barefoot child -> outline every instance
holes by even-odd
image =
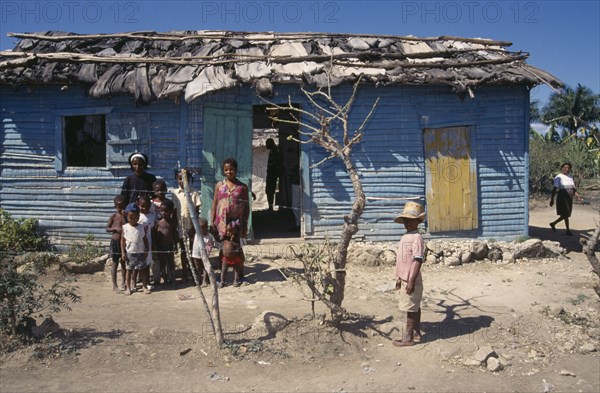
[[[146,260],[149,249],[149,245],[145,227],[139,223],[140,215],[139,207],[134,202],[126,206],[125,211],[127,215],[128,223],[123,225],[122,230],[121,242],[122,258],[126,265],[126,288],[124,292],[125,295],[131,295],[135,287],[137,273],[141,274],[145,294],[149,294],[149,280],[146,268]]]
[[[394,340],[393,345],[398,347],[411,346],[421,341],[421,332],[420,328],[421,312],[420,306],[423,290],[422,276],[420,270],[423,262],[424,244],[421,234],[417,230],[419,224],[424,220],[425,216],[423,205],[410,201],[405,204],[403,212],[396,217],[393,222],[405,225],[406,231],[398,244],[395,273],[396,277],[396,289],[400,292],[399,309],[407,312],[406,332],[401,340]]]
[[[233,267],[234,273],[234,279],[233,286],[238,287],[241,285],[243,277],[243,265],[245,260],[240,240],[240,226],[239,221],[235,221],[228,224],[226,235],[223,239],[222,243],[222,247],[220,255],[221,263],[221,280],[218,287],[222,287],[226,285],[226,281],[225,280],[229,266]]]
[[[119,294],[121,290],[125,290],[125,279],[126,273],[125,262],[121,258],[121,237],[122,227],[125,223],[124,213],[125,203],[125,197],[122,195],[117,195],[114,199],[114,205],[117,211],[111,215],[106,226],[106,232],[111,233],[110,252],[112,260],[111,278],[113,285],[113,291]],[[120,262],[121,268],[121,289],[117,285],[117,271]]]
[[[155,229],[156,258],[160,267],[160,272],[158,280],[155,275],[155,286],[160,283],[160,276],[162,276],[166,284],[174,286],[174,275],[175,269],[174,252],[178,238],[176,222],[173,214],[174,210],[174,205],[171,200],[165,199],[160,206],[161,218],[156,222]]]
[[[199,277],[202,286],[208,286],[209,283],[208,274],[204,268],[200,247],[200,241],[199,236],[202,236],[202,238],[207,256],[209,256],[214,246],[214,241],[209,233],[208,222],[205,218],[201,217],[200,216],[199,220],[200,231],[200,235],[196,234],[194,241],[192,253],[192,259],[199,275],[201,274],[202,278]]]
[[[146,270],[148,277],[150,277],[150,267],[152,270],[154,281],[154,285],[156,285],[160,279],[160,264],[157,258],[154,258],[155,247],[153,243],[155,224],[158,218],[159,214],[155,205],[151,202],[150,197],[146,194],[144,194],[139,197],[137,202],[140,212],[139,224],[145,227],[149,246]],[[148,285],[148,289],[152,289],[152,287]]]
[[[152,184],[153,190],[153,195],[152,202],[158,211],[160,211],[161,205],[166,199],[167,187],[166,182],[162,179],[158,179]]]

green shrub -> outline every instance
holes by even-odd
[[[57,278],[48,280],[48,288],[39,281],[46,275],[48,267],[58,262],[58,255],[48,252],[28,252],[43,250],[46,244],[46,238],[38,232],[36,219],[13,219],[9,213],[0,208],[0,330],[15,336],[20,333],[27,332],[27,326],[31,325],[34,318],[44,318],[63,309],[70,310],[70,304],[78,302],[77,287],[71,285],[71,280],[64,275]]]
[[[13,219],[11,214],[0,208],[0,255],[9,251],[16,253],[27,251],[40,251],[45,249],[46,244],[46,240],[44,236],[38,232],[37,221],[33,219]]]
[[[553,184],[553,179],[560,171],[560,167],[562,163],[569,162],[572,164],[572,174],[577,187],[582,180],[591,179],[598,176],[599,169],[598,166],[597,153],[589,149],[583,140],[572,137],[558,143],[538,138],[530,138],[529,186],[531,193],[548,193],[552,190]]]
[[[104,254],[102,243],[99,241],[95,241],[94,234],[87,234],[83,241],[76,241],[70,248],[68,252],[69,260],[75,263],[81,264],[89,261]]]
[[[44,286],[39,280],[46,275],[47,268],[58,260],[58,255],[50,253],[42,253],[35,257],[33,253],[18,261],[12,256],[8,256],[0,260],[0,328],[15,336],[19,333],[25,331],[32,318],[45,318],[64,309],[70,310],[70,304],[78,302],[80,298],[77,294],[77,287],[71,284],[72,280],[63,275],[56,279],[49,280],[49,287]]]

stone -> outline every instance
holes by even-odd
[[[461,261],[459,257],[454,256],[450,256],[445,258],[444,259],[444,264],[447,266],[457,266],[461,265]]]
[[[561,306],[557,304],[553,304],[548,306],[547,311],[549,316],[557,317],[563,313],[564,312],[564,308]]]
[[[471,244],[470,250],[472,254],[472,258],[475,260],[482,260],[486,258],[488,253],[488,246],[485,242],[475,241]]]
[[[288,321],[283,315],[276,313],[272,311],[264,311],[256,317],[250,329],[251,335],[254,337],[263,337],[265,336],[270,337],[274,336],[276,332],[283,330],[287,325]]]
[[[597,349],[593,342],[587,342],[580,347],[580,352],[585,353],[597,352],[596,351]]]
[[[430,240],[432,241],[427,242],[426,248],[438,256],[442,254],[444,250],[444,246],[443,242],[434,240]]]
[[[83,263],[67,262],[63,265],[67,272],[71,273],[84,274],[91,274],[102,271],[104,270],[107,260],[109,260],[109,254],[106,254],[99,257],[93,259],[89,261]]]
[[[370,247],[366,247],[365,249],[366,253],[367,253],[379,259],[383,251],[384,250],[379,247],[372,246]]]
[[[545,248],[557,254],[562,256],[566,255],[567,249],[561,246],[560,242],[555,241],[543,240],[542,242]]]
[[[502,369],[502,366],[499,360],[500,359],[498,359],[494,357],[489,357],[486,362],[486,368],[490,371],[494,372],[499,371]]]
[[[396,255],[394,251],[392,250],[384,250],[380,256],[380,258],[382,262],[385,266],[394,266],[396,262]]]
[[[463,251],[460,257],[462,265],[463,264],[469,263],[473,261],[472,254],[470,251]]]
[[[525,258],[552,258],[560,256],[561,254],[550,249],[544,246],[543,242],[539,239],[530,239],[522,243],[517,244],[513,252],[513,257],[515,260]]]
[[[433,253],[429,253],[426,258],[425,261],[425,263],[430,264],[436,264],[439,262],[437,258]]]
[[[473,359],[467,359],[462,363],[466,366],[481,366],[481,362],[478,361]]]
[[[574,349],[575,345],[573,342],[568,341],[563,344],[563,347],[566,351],[570,351]]]
[[[498,359],[500,362],[501,368],[503,369],[506,367],[511,365],[512,364],[509,357],[504,355],[498,358]]]
[[[368,252],[363,252],[358,256],[357,261],[357,263],[364,266],[369,266],[373,267],[375,266],[379,266],[381,262],[379,257],[372,254]]]
[[[600,328],[592,328],[594,327],[587,329],[587,335],[592,338],[600,338]]]
[[[561,370],[559,375],[568,376],[576,377],[576,373],[575,375],[573,372],[566,370]]]
[[[502,251],[499,247],[493,246],[489,249],[487,257],[491,262],[495,262],[500,261],[503,259],[503,255]]]
[[[496,353],[491,346],[488,345],[480,347],[474,355],[473,359],[482,363],[486,362],[489,357],[493,357],[497,358],[498,357]]]

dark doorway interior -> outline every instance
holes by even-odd
[[[300,237],[300,227],[295,216],[294,211],[299,214],[300,210],[298,199],[293,197],[293,192],[299,191],[300,179],[300,148],[298,143],[287,138],[290,136],[295,139],[299,138],[298,125],[273,121],[270,117],[293,120],[292,114],[288,111],[278,111],[268,110],[268,105],[258,105],[253,107],[253,125],[255,142],[253,146],[254,151],[253,156],[253,178],[258,177],[253,186],[255,193],[264,193],[267,175],[267,155],[264,145],[266,139],[272,138],[277,146],[278,175],[273,210],[269,210],[264,205],[252,211],[254,236],[257,239]]]

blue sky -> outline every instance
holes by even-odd
[[[578,82],[600,93],[600,1],[480,1],[476,0],[454,1],[296,1],[276,0],[254,1],[136,1],[96,0],[18,1],[0,0],[0,50],[13,48],[15,39],[5,36],[9,32],[35,32],[54,30],[82,33],[105,33],[131,31],[212,30],[359,33],[429,37],[443,35],[489,38],[513,42],[511,50],[531,53],[528,62],[553,74],[566,83],[575,86]],[[542,86],[532,90],[531,98],[545,103],[552,90]]]

